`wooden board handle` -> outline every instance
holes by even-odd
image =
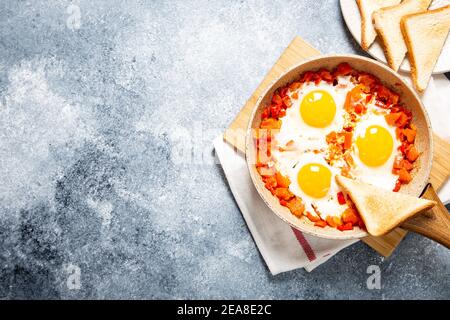
[[[421,197],[427,199],[436,201],[437,203],[433,208],[417,215],[404,222],[401,226],[403,228],[425,236],[435,241],[440,243],[450,249],[450,215],[445,207],[438,197],[432,185],[428,184],[424,192]]]

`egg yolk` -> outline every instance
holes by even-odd
[[[393,139],[391,135],[388,130],[380,126],[376,125],[372,125],[367,128],[364,137],[360,136],[356,139],[356,144],[358,148],[359,153],[359,157],[363,163],[369,166],[374,167],[379,166],[385,163],[389,158],[393,150]]]
[[[323,128],[329,125],[333,120],[335,116],[336,112],[336,106],[335,102],[333,98],[328,92],[321,90],[316,90],[308,93],[303,99],[300,106],[300,113],[302,118],[305,123],[313,127]]]
[[[298,183],[301,189],[308,195],[315,198],[322,198],[327,194],[330,187],[331,179],[331,171],[325,166],[321,164],[316,163],[312,163],[303,166],[299,171],[297,177]]]

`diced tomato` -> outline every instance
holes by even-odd
[[[334,72],[334,75],[337,76],[345,76],[349,75],[353,72],[353,68],[347,63],[343,63],[339,64]]]
[[[287,202],[287,206],[294,215],[298,217],[301,217],[303,214],[305,206],[304,205],[300,199],[296,197],[294,197]]]
[[[327,226],[327,222],[323,220],[320,220],[316,222],[315,221],[314,226],[315,226],[323,228]]]
[[[273,118],[278,119],[280,110],[281,110],[281,105],[272,105],[270,108],[270,116]]]
[[[287,94],[287,92],[289,88],[287,87],[283,87],[280,91],[279,93],[281,98],[284,98]]]
[[[364,109],[364,107],[359,103],[355,105],[354,108],[354,109],[357,114],[362,114],[362,113]]]
[[[285,116],[286,114],[286,110],[285,109],[281,109],[278,114],[278,117],[281,118]]]
[[[265,108],[262,113],[261,115],[261,119],[263,120],[268,118],[270,114],[270,110],[267,108]]]
[[[403,129],[399,128],[401,127],[396,127],[396,135],[397,139],[400,139],[398,140],[402,141],[404,140]]]
[[[364,107],[361,105],[361,101],[363,92],[363,86],[361,85],[357,85],[351,90],[347,93],[345,102],[344,107],[347,111],[351,111],[354,110],[359,114],[360,114],[364,111]]]
[[[388,124],[392,126],[394,126],[396,125],[396,121],[399,119],[400,115],[400,113],[396,113],[392,112],[386,115],[385,114],[385,119]]]
[[[263,181],[267,184],[268,184],[272,187],[277,187],[277,183],[275,178],[272,174],[272,176],[263,177]]]
[[[260,127],[262,129],[280,129],[281,127],[281,120],[276,119],[272,118],[269,118],[262,121]]]
[[[349,222],[342,225],[338,226],[337,225],[337,229],[341,231],[350,230],[354,229],[353,228],[353,224]]]
[[[337,137],[337,133],[335,131],[331,131],[326,137],[326,141],[328,144],[332,144],[336,141]]]
[[[291,96],[293,99],[298,99],[298,92],[294,92]]]
[[[346,150],[350,148],[352,144],[352,136],[353,136],[352,132],[345,132],[344,149]]]
[[[301,83],[297,81],[298,82],[294,82],[289,85],[289,89],[291,90],[295,90],[301,87]]]
[[[285,206],[287,206],[287,201],[283,199],[279,199],[279,201],[280,205]]]
[[[409,119],[407,115],[403,112],[401,112],[399,118],[395,121],[397,122],[395,122],[398,127],[403,127],[407,124]]]
[[[342,192],[338,192],[337,195],[338,202],[341,206],[342,205],[346,204],[346,200],[344,194]]]
[[[342,225],[342,221],[339,217],[335,216],[327,216],[326,221],[327,222],[329,226],[333,227],[337,227],[341,225]]]
[[[311,71],[308,71],[304,73],[302,79],[303,82],[307,82],[314,81],[316,79],[316,75],[315,73]]]
[[[414,162],[419,156],[419,152],[417,150],[414,145],[413,146],[412,144],[407,153],[407,158],[410,162]]]
[[[416,134],[416,130],[411,129],[407,128],[403,130],[403,133],[409,143],[413,143],[415,139]]]
[[[327,82],[331,82],[333,81],[333,77],[329,71],[324,69],[322,69],[318,71],[318,73],[321,79]]]
[[[407,170],[407,171],[411,171],[414,167],[412,163],[405,159],[404,158],[401,162],[401,166]]]
[[[279,172],[277,171],[275,175],[277,181],[277,185],[280,187],[284,188],[288,188],[290,184],[290,182],[289,178],[284,176]]]
[[[281,105],[282,103],[282,98],[279,96],[281,95],[275,94],[272,97],[272,102],[276,105]]]
[[[383,85],[382,86],[381,84],[377,86],[377,97],[381,99],[381,100],[389,103],[390,104],[395,104],[397,103],[399,99],[399,95],[395,93]]]
[[[277,197],[281,199],[286,200],[286,201],[291,199],[291,198],[295,196],[290,192],[288,188],[276,188],[275,193]]]
[[[347,208],[342,215],[342,219],[344,223],[348,223],[357,224],[359,220],[358,214],[356,213],[355,209],[351,208]]]
[[[398,148],[402,153],[406,155],[411,145],[406,141],[404,141]]]
[[[396,158],[393,165],[393,169],[401,169],[403,167],[402,163],[402,159],[400,158]]]
[[[399,191],[401,187],[401,183],[400,180],[397,180],[395,186],[393,190],[393,192],[397,192]]]
[[[400,182],[405,184],[409,183],[412,179],[412,178],[411,174],[404,168],[400,168],[398,172]]]
[[[308,211],[306,211],[306,215],[309,220],[313,222],[317,222],[321,220],[321,218],[317,216],[314,215]]]
[[[372,75],[364,73],[363,73],[359,75],[358,79],[360,83],[366,86],[370,87],[377,82],[377,79]]]

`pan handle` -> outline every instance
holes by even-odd
[[[427,199],[436,201],[437,204],[431,209],[415,216],[405,221],[401,226],[403,228],[418,233],[435,241],[440,243],[450,249],[450,215],[446,208],[438,197],[436,192],[431,184],[428,184],[421,197]]]

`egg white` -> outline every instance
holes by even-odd
[[[304,151],[326,149],[327,147],[325,136],[332,131],[341,131],[344,125],[344,116],[345,112],[344,108],[347,92],[353,88],[354,84],[350,81],[350,77],[338,77],[338,85],[335,86],[322,80],[318,85],[312,82],[304,83],[299,89],[287,92],[291,99],[293,105],[286,110],[286,115],[281,118],[282,124],[279,133],[275,136],[279,145],[284,145],[292,140]],[[300,106],[303,99],[308,93],[317,90],[322,90],[327,92],[332,96],[336,106],[336,114],[331,124],[324,128],[319,128],[313,127],[304,122],[300,112]],[[298,99],[293,99],[292,95],[295,91],[298,95]]]
[[[289,187],[290,191],[297,196],[303,199],[305,206],[305,210],[308,211],[314,215],[316,214],[312,204],[316,205],[322,219],[324,219],[328,216],[341,216],[342,214],[348,206],[346,205],[340,205],[337,198],[337,193],[341,191],[335,180],[335,175],[339,174],[340,170],[327,164],[322,155],[321,154],[305,153],[299,156],[293,167],[287,169],[283,174],[289,177],[291,183]],[[325,197],[321,198],[315,198],[308,195],[302,190],[298,183],[298,178],[297,180],[298,173],[302,167],[311,163],[318,163],[323,165],[329,169],[332,174],[329,191]]]
[[[373,105],[369,104],[368,109],[366,114],[362,116],[360,120],[356,125],[354,129],[352,149],[352,154],[355,164],[351,171],[352,176],[361,180],[362,181],[385,189],[392,190],[395,186],[398,176],[392,173],[393,164],[397,156],[401,156],[401,152],[397,149],[402,143],[396,138],[396,127],[388,125],[384,116],[387,112]],[[372,167],[368,166],[361,161],[356,143],[357,136],[365,136],[366,129],[373,125],[377,125],[386,129],[390,134],[393,140],[393,150],[388,160],[382,166]]]

